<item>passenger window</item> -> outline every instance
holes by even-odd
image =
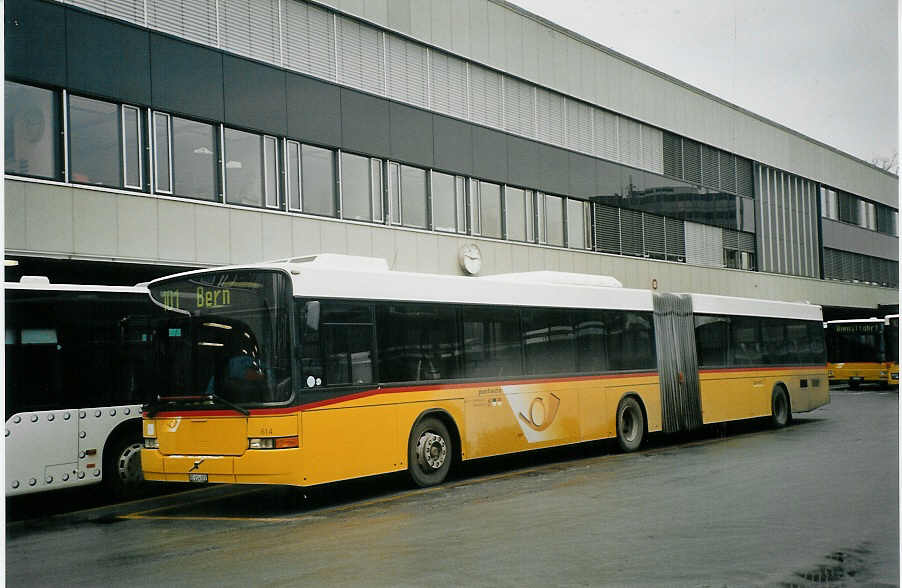
[[[520,340],[519,310],[514,308],[484,308],[464,307],[462,311],[464,344],[464,373],[466,377],[497,378],[519,377],[523,373]]]
[[[606,334],[602,311],[592,310],[575,311],[574,319],[577,347],[577,371],[582,372],[597,372],[607,369],[607,352],[605,342]]]
[[[526,371],[529,375],[568,373],[575,371],[575,357],[574,350],[575,336],[569,311],[556,309],[523,310],[523,341],[526,357]]]
[[[448,379],[458,377],[460,373],[459,365],[461,357],[456,308],[448,305],[428,304],[402,304],[379,304],[377,311],[380,362],[380,380],[384,382],[401,382]]]
[[[699,367],[722,367],[727,365],[730,321],[729,317],[719,316],[704,316],[696,315],[695,320],[695,336]]]
[[[301,336],[301,386],[306,389],[327,386],[365,384],[375,381],[373,358],[374,328],[371,307],[367,304],[333,301],[309,301],[299,307],[298,319]]]

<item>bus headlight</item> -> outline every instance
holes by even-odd
[[[294,448],[299,447],[299,440],[297,436],[293,436],[291,437],[265,438],[249,438],[249,449],[271,449]]]
[[[152,438],[144,437],[144,449],[159,449],[159,444],[157,438]]]

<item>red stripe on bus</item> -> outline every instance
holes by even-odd
[[[542,379],[525,379],[506,381],[445,384],[413,386],[399,386],[388,388],[378,388],[290,407],[250,409],[251,416],[262,416],[288,414],[377,395],[405,392],[418,392],[440,390],[449,390],[467,388],[486,388],[519,385],[598,380],[607,379],[657,376],[657,372],[642,372],[640,373],[612,374]],[[237,412],[233,410],[201,410],[180,412],[164,411],[158,413],[154,416],[160,418],[182,416],[198,417],[207,416],[234,416]]]

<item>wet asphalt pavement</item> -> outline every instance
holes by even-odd
[[[311,489],[218,486],[7,524],[6,581],[8,586],[109,585],[151,586],[271,586],[296,585],[425,586],[669,585],[688,586],[846,586],[899,584],[898,391],[863,390],[859,392],[833,390],[831,405],[798,416],[788,428],[774,431],[758,420],[677,436],[656,436],[638,454],[617,455],[611,442],[591,444],[469,463],[445,485],[427,490],[412,489],[405,476],[385,476]]]

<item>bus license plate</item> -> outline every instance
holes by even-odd
[[[208,474],[204,473],[188,473],[189,482],[204,483],[208,482]]]
[[[850,376],[850,381],[855,382],[860,382],[864,380],[865,379],[861,376],[852,376],[851,378]]]

